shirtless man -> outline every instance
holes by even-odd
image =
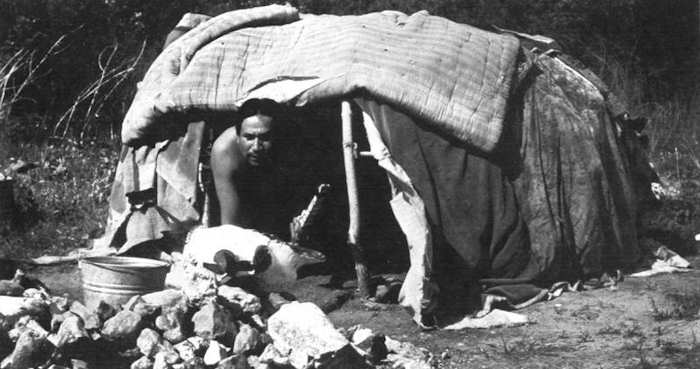
[[[243,104],[238,113],[238,118],[233,126],[222,132],[213,144],[211,152],[211,168],[220,208],[221,224],[231,224],[249,228],[254,228],[265,232],[276,233],[279,227],[279,211],[276,211],[279,190],[276,185],[278,172],[275,165],[277,149],[276,145],[278,129],[274,128],[282,118],[280,105],[269,99],[250,99]]]

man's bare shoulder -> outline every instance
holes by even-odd
[[[216,155],[220,158],[226,158],[228,169],[237,172],[243,170],[246,166],[245,157],[241,151],[239,137],[235,127],[230,127],[221,133],[214,143],[212,150],[224,155]]]

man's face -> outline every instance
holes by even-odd
[[[255,167],[268,166],[271,162],[271,152],[273,141],[272,129],[273,121],[270,116],[262,115],[254,115],[244,119],[241,124],[241,131],[239,135],[246,160],[249,165]]]

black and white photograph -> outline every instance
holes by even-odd
[[[700,0],[0,0],[0,369],[700,369]]]

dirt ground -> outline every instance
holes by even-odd
[[[401,341],[407,341],[428,349],[435,357],[434,363],[437,368],[700,368],[700,315],[700,255],[688,258],[695,270],[687,273],[660,275],[647,278],[626,278],[614,291],[606,288],[566,294],[550,302],[536,304],[519,312],[528,316],[534,323],[525,326],[484,330],[445,331],[439,330],[423,332],[412,322],[408,313],[395,304],[367,306],[359,299],[352,299],[328,315],[337,326],[347,328],[358,324]],[[76,265],[34,268],[29,274],[38,277],[55,293],[69,293],[72,297],[80,298],[80,278]],[[331,299],[339,291],[326,288],[329,276],[313,276],[302,279],[290,292],[302,301],[322,302]]]

